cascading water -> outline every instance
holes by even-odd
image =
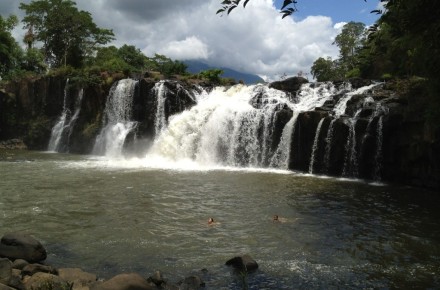
[[[142,138],[144,128],[151,128],[146,138],[154,137],[148,147],[136,149],[136,153],[147,152],[144,159],[132,158],[127,160],[136,160],[147,167],[188,168],[219,168],[230,167],[292,169],[306,170],[310,173],[317,173],[358,177],[359,163],[359,154],[362,150],[361,137],[356,130],[361,109],[370,109],[375,102],[371,97],[371,89],[379,84],[374,84],[354,90],[347,84],[336,86],[332,83],[318,83],[304,84],[293,96],[261,84],[252,86],[237,85],[229,88],[218,87],[209,91],[194,86],[192,91],[178,82],[161,81],[155,84],[147,97],[146,102],[156,107],[149,107],[149,114],[145,122],[138,128],[134,137]],[[103,118],[103,127],[96,139],[93,153],[113,158],[121,158],[125,147],[132,148],[124,145],[128,134],[142,121],[137,113],[137,122],[132,120],[132,106],[135,99],[143,103],[142,99],[134,96],[137,81],[126,79],[114,84],[108,96]],[[191,98],[189,105],[181,103],[181,94]],[[361,131],[365,129],[367,112],[362,115]],[[376,160],[378,164],[383,159],[379,150]],[[316,126],[312,137],[310,133],[310,125]],[[171,111],[180,112],[169,116]],[[378,150],[382,146],[378,140]]]
[[[273,115],[279,107],[292,105],[282,92],[262,86],[249,87],[238,85],[228,90],[218,88],[198,99],[198,104],[192,108],[171,118],[169,125],[157,138],[147,157],[158,156],[174,161],[190,160],[204,166],[262,166],[266,157],[271,155],[267,147],[266,140],[262,140],[261,135],[270,135]],[[263,103],[259,109],[253,107],[249,101],[258,95],[262,95]],[[265,156],[261,153],[266,151]]]
[[[318,149],[318,145],[319,137],[321,131],[322,125],[325,119],[323,117],[318,124],[313,144],[311,158],[310,157],[309,172],[311,174],[313,174],[314,166],[314,165],[316,161],[316,156],[315,156]]]
[[[80,113],[81,106],[84,90],[82,89],[79,90],[74,106],[74,114],[72,115],[68,105],[68,86],[69,80],[67,79],[64,91],[63,111],[60,117],[55,125],[51,131],[51,135],[48,147],[48,151],[55,152],[69,152],[70,138],[77,119]]]
[[[59,151],[60,142],[64,131],[65,129],[66,120],[70,114],[70,111],[67,105],[68,89],[67,91],[69,80],[67,78],[66,83],[64,88],[63,109],[63,110],[57,122],[51,131],[51,135],[48,146],[48,151],[57,152]]]
[[[155,93],[157,99],[156,100],[157,104],[156,105],[155,128],[155,132],[156,136],[160,134],[162,130],[166,127],[165,106],[165,101],[168,90],[166,86],[164,81],[159,81],[161,82],[156,83],[154,88],[152,89]]]
[[[136,122],[132,121],[132,105],[135,88],[137,81],[130,79],[123,79],[113,85],[108,96],[104,113],[103,128],[97,137],[94,146],[93,153],[99,155],[104,155],[108,157],[120,157],[121,155],[126,137],[136,126]]]
[[[330,162],[331,152],[332,146],[332,142],[334,126],[336,119],[333,119],[330,123],[327,133],[325,141],[326,145],[325,149],[324,162],[324,172],[327,173],[329,172]]]

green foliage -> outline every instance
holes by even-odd
[[[363,45],[365,38],[365,24],[358,22],[349,22],[343,26],[341,33],[336,36],[334,43],[338,46],[340,54],[339,58],[341,69],[347,72],[355,68],[357,64],[358,60],[358,52]]]
[[[186,74],[186,72],[187,66],[182,62],[175,60],[174,61],[167,57],[163,55],[157,54],[152,58],[147,59],[147,66],[148,70],[157,71],[164,75],[165,77],[169,77],[173,75],[182,75]]]
[[[16,16],[12,15],[5,19],[0,15],[0,77],[4,78],[8,78],[8,74],[12,73],[14,70],[19,69],[20,60],[22,56],[23,52],[11,34],[11,30],[17,25],[18,21]]]
[[[358,77],[362,74],[358,66],[361,58],[360,51],[365,41],[365,26],[363,23],[355,22],[349,22],[343,26],[341,33],[337,35],[334,42],[339,48],[340,56],[339,54],[339,59],[333,60],[329,57],[325,59],[321,57],[314,62],[311,68],[312,75],[319,81],[328,81],[349,78]]]
[[[201,71],[199,74],[199,76],[203,79],[205,79],[212,83],[217,84],[221,83],[221,79],[220,77],[224,72],[223,70],[219,69],[208,69],[210,70]]]
[[[311,73],[316,80],[320,82],[335,80],[340,78],[339,68],[338,70],[337,64],[330,56],[326,59],[325,59],[321,57],[314,62],[311,68]]]
[[[50,67],[57,67],[69,65],[76,67],[81,67],[85,58],[93,53],[96,49],[98,45],[103,45],[114,39],[112,30],[102,29],[96,26],[89,12],[80,11],[75,7],[76,3],[69,0],[35,0],[28,4],[20,3],[20,9],[24,11],[26,15],[23,20],[25,27],[34,33],[34,39],[42,42],[44,51],[45,58]]]

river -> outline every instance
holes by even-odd
[[[244,169],[228,167],[199,167],[186,164],[157,166],[145,159],[112,159],[101,157],[30,151],[4,151],[0,152],[0,235],[13,231],[22,231],[31,234],[43,243],[48,253],[47,263],[57,267],[78,267],[104,278],[123,272],[137,272],[146,277],[158,269],[172,282],[194,273],[199,274],[206,283],[206,289],[242,289],[242,276],[234,274],[225,264],[228,259],[241,254],[250,254],[259,264],[259,270],[246,276],[250,289],[421,288],[440,288],[440,217],[433,192],[398,185],[374,184],[360,180],[332,178],[281,170],[250,168]],[[218,222],[212,226],[207,226],[208,217],[212,217]],[[273,214],[280,215],[281,222],[272,222]]]

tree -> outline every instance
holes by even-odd
[[[103,45],[113,40],[114,33],[111,30],[99,28],[93,21],[90,12],[80,11],[75,7],[76,3],[70,0],[34,0],[30,4],[20,3],[20,9],[25,11],[26,15],[23,20],[28,31],[32,31],[32,41],[34,40],[42,42],[44,52],[46,61],[50,66],[55,67],[70,65],[77,67],[82,66],[86,57],[94,53],[99,45]]]
[[[363,45],[365,40],[365,24],[358,22],[349,22],[343,26],[341,33],[336,36],[334,43],[339,47],[340,57],[340,62],[344,70],[347,72],[354,69],[357,65],[358,57],[358,53],[360,49]]]
[[[14,69],[18,68],[21,57],[23,52],[14,39],[11,34],[11,30],[17,25],[18,21],[17,17],[14,14],[5,19],[0,15],[0,76],[4,76]]]
[[[221,82],[221,78],[220,77],[224,72],[223,70],[219,69],[209,69],[207,70],[201,71],[199,74],[200,77],[209,81],[209,82],[217,84]]]
[[[338,67],[338,62],[333,60],[330,56],[325,59],[321,57],[314,62],[311,68],[311,73],[316,80],[320,82],[335,80],[340,79],[343,77],[339,65]]]

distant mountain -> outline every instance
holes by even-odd
[[[214,67],[202,62],[193,60],[182,61],[188,66],[187,71],[191,73],[196,74],[200,72],[205,70],[218,68],[224,71],[222,77],[235,79],[238,83],[241,79],[245,84],[252,84],[264,82],[262,78],[257,75],[239,72],[235,70],[228,68],[220,67]]]

